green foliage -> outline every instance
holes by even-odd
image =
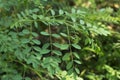
[[[116,17],[111,15],[115,12],[110,8],[105,8],[96,10],[96,5],[95,0],[90,0],[94,5],[91,7],[95,9],[88,9],[81,7],[82,8],[77,7],[73,7],[69,4],[74,3],[74,2],[66,0],[59,0],[59,5],[56,0],[17,0],[10,0],[8,1],[4,0],[0,0],[0,39],[0,80],[35,80],[39,79],[44,80],[82,80],[86,79],[91,80],[104,80],[102,79],[111,80],[115,80],[120,79],[119,58],[120,60],[119,39],[120,41],[119,31],[111,30],[108,28],[108,24],[114,24],[119,26],[120,19],[119,12],[120,11],[116,12]]]

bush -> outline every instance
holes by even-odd
[[[0,11],[1,15],[0,24],[0,63],[0,76],[1,80],[51,80],[49,79],[56,80],[74,80],[72,79],[79,80],[87,79],[90,80],[101,80],[105,79],[110,80],[115,80],[120,79],[120,71],[119,67],[120,67],[119,63],[120,55],[119,56],[120,51],[118,46],[119,42],[117,42],[120,38],[119,33],[120,29],[116,29],[119,31],[114,30],[111,25],[115,25],[119,26],[120,18],[119,13],[120,11],[114,12],[112,8],[108,7],[102,9],[98,9],[94,4],[98,2],[93,1],[94,6],[89,7],[84,9],[85,2],[79,3],[84,5],[79,8],[74,1],[69,1],[67,2],[63,0],[59,0],[59,5],[56,0],[49,1],[45,0],[8,0],[10,1],[4,0],[0,0]],[[77,7],[73,7],[73,6],[77,6]]]

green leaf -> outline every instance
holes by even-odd
[[[56,34],[52,34],[52,37],[56,38],[60,38],[60,35]]]
[[[80,64],[81,64],[81,61],[77,60],[74,60],[75,63]]]
[[[72,74],[74,72],[74,68],[73,67],[68,70],[68,74]]]
[[[76,12],[75,8],[72,8],[71,11],[72,13],[76,13]]]
[[[47,68],[50,73],[50,75],[54,74],[55,72],[55,70],[50,66],[47,67]]]
[[[24,12],[22,10],[21,14],[25,19],[26,17],[26,16]]]
[[[42,57],[43,56],[39,53],[36,53],[35,55],[37,60],[40,60]]]
[[[35,14],[33,14],[32,17],[33,19],[37,19],[37,15]]]
[[[62,53],[63,52],[56,50],[54,50],[51,52],[57,55],[60,55],[61,57]]]
[[[80,59],[79,55],[77,54],[79,53],[73,52],[73,55],[78,59]]]
[[[64,13],[64,11],[60,9],[59,11],[59,15],[63,15]]]
[[[22,51],[26,54],[27,54],[31,51],[31,47],[24,47],[26,48]]]
[[[43,15],[39,15],[38,18],[42,20],[43,18],[44,20],[44,16]]]
[[[38,40],[32,40],[33,42],[34,43],[38,45],[40,45],[42,43]]]
[[[41,51],[41,48],[36,46],[34,46],[33,49],[39,52]]]
[[[81,47],[80,46],[76,44],[72,44],[73,47],[77,49],[81,49]]]
[[[49,22],[51,20],[50,17],[45,17],[45,20]]]
[[[71,61],[67,63],[66,69],[69,70],[73,65],[73,61]]]
[[[105,30],[106,29],[100,28],[98,30],[101,35],[108,36],[106,35],[110,34],[110,32]]]
[[[69,45],[70,44],[65,44],[53,43],[54,46],[61,49],[62,50],[64,50],[68,49]]]
[[[21,60],[25,59],[25,54],[22,53],[24,52],[21,52],[18,48],[15,52],[15,55],[17,58],[18,59],[21,61]]]
[[[41,33],[40,31],[41,35],[47,36],[51,35],[49,33],[42,31]]]
[[[12,80],[22,80],[22,76],[18,74],[16,75],[13,76],[15,77],[12,77]]]
[[[24,34],[29,34],[30,33],[29,30],[25,29],[21,32]]]
[[[35,20],[34,23],[34,24],[36,28],[38,28],[38,24]]]
[[[40,54],[47,54],[51,51],[50,50],[46,49],[41,49]]]
[[[76,22],[76,18],[73,16],[71,16],[72,21],[75,22]]]
[[[97,52],[93,49],[88,47],[85,47],[84,50],[87,50],[95,53]]]
[[[50,43],[45,43],[42,47],[42,49],[47,49],[50,45]]]
[[[28,39],[23,39],[22,38],[21,43],[25,44],[30,42],[30,40]]]
[[[82,25],[86,23],[82,20],[80,20],[80,24],[82,24]]]
[[[70,53],[66,53],[62,58],[63,61],[69,61],[70,59]]]
[[[69,45],[67,44],[61,44],[60,47],[61,50],[65,50],[68,49]]]
[[[87,27],[92,27],[92,24],[88,23],[86,23]]]
[[[28,77],[25,77],[25,80],[32,80]]]
[[[17,17],[20,19],[22,19],[22,16],[19,14],[17,14]]]
[[[52,15],[54,16],[55,15],[55,11],[51,9],[52,10],[50,10]]]
[[[39,8],[35,8],[31,11],[36,12],[40,11],[39,10]]]
[[[39,62],[36,56],[32,55],[30,56],[29,57],[29,58],[25,60],[27,63],[27,64],[31,64],[32,62],[32,66],[35,68],[38,68]]]
[[[80,72],[78,68],[75,68],[76,73],[79,74]]]
[[[32,34],[34,37],[38,37],[39,36],[36,32],[32,32]]]
[[[66,37],[67,37],[67,34],[63,33],[60,33],[61,36]]]

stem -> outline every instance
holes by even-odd
[[[50,38],[50,46],[51,52],[53,50],[52,47],[52,37],[51,26],[49,24],[49,28]]]
[[[32,71],[37,74],[40,79],[43,80],[42,76],[39,74],[39,72],[32,68],[21,62],[16,60],[13,60],[16,62],[21,64],[26,68],[30,69]]]
[[[69,27],[67,25],[67,31],[68,37],[68,41],[70,48],[69,47],[70,51],[70,52],[72,60],[73,61],[72,49],[71,46],[70,35]]]

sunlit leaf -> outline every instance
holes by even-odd
[[[64,36],[62,37],[67,37],[68,35],[64,33],[60,33],[60,35]]]
[[[61,51],[55,50],[52,51],[52,52],[57,55],[62,55]]]
[[[73,52],[73,55],[78,59],[80,59],[79,54],[80,53]]]
[[[78,68],[75,68],[76,73],[79,74],[80,72]]]
[[[55,11],[51,9],[52,10],[50,10],[52,15],[54,16],[55,15]]]
[[[40,32],[42,35],[49,36],[50,34],[46,32],[42,32],[44,31]]]
[[[53,43],[54,46],[61,49],[62,50],[64,50],[68,49],[69,45],[70,44],[65,44]]]
[[[60,35],[56,34],[52,34],[52,37],[56,38],[60,38]]]
[[[62,60],[66,61],[70,60],[70,53],[66,53],[62,58]]]
[[[72,44],[73,47],[77,49],[81,49],[81,47],[77,44]]]
[[[64,11],[60,9],[59,12],[60,15],[63,15],[64,13]]]
[[[75,63],[80,64],[81,64],[81,61],[79,60],[74,60]]]

